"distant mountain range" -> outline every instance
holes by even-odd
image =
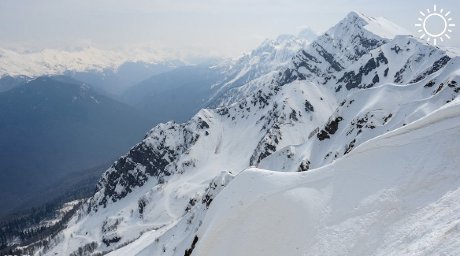
[[[0,93],[6,91],[7,91],[17,86],[25,83],[30,80],[30,78],[23,76],[18,76],[14,77],[10,76],[5,76],[0,78]]]
[[[173,120],[178,121],[184,121],[188,119],[204,106],[215,89],[211,87],[222,80],[224,75],[219,69],[211,67],[207,65],[196,65],[194,66],[186,66],[180,67],[168,72],[161,73],[143,81],[127,89],[121,96],[122,101],[138,109],[147,115],[156,123]]]
[[[121,62],[123,55],[91,48],[73,52],[50,50],[34,53],[17,54],[3,49],[0,62],[5,63],[0,80],[1,111],[0,138],[2,150],[0,158],[3,162],[0,174],[4,183],[1,191],[3,202],[11,206],[2,210],[0,214],[4,214],[38,205],[53,197],[43,194],[57,192],[50,187],[73,173],[105,164],[126,151],[147,132],[150,127],[158,123],[171,120],[186,121],[202,108],[217,102],[224,93],[265,74],[286,62],[300,49],[308,44],[314,37],[313,32],[303,31],[303,36],[283,35],[274,40],[265,40],[259,47],[237,59],[221,61],[215,60],[197,65],[188,65],[179,61],[164,61],[157,63],[138,61]],[[67,187],[75,185],[71,180]]]
[[[19,76],[36,77],[46,75],[61,75],[65,72],[70,71],[78,72],[93,71],[103,71],[109,69],[115,70],[126,62],[140,62],[152,64],[156,63],[160,63],[164,61],[160,53],[147,49],[130,50],[129,52],[122,50],[117,51],[109,50],[104,50],[93,47],[84,47],[77,49],[70,50],[50,49],[45,49],[38,51],[22,51],[0,48],[0,77],[7,76]]]
[[[125,62],[115,69],[108,68],[100,71],[95,70],[81,71],[74,71],[70,70],[63,72],[63,75],[91,85],[102,94],[107,94],[112,97],[119,99],[124,94],[126,90],[137,84],[158,74],[173,70],[177,68],[185,65],[185,63],[178,61],[166,61],[158,63],[134,62]]]
[[[184,121],[190,118],[202,108],[216,106],[227,97],[227,93],[245,84],[277,69],[288,62],[298,51],[308,45],[316,36],[311,30],[307,29],[300,32],[298,36],[290,35],[281,35],[274,39],[268,39],[261,43],[257,48],[235,60],[225,60],[207,64],[183,66],[168,72],[161,73],[128,88],[122,95],[122,101],[143,111],[157,122],[163,122],[171,120]]]

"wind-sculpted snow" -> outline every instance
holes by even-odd
[[[416,174],[428,149],[419,147],[439,147],[443,144],[429,144],[433,137],[443,142],[448,138],[440,132],[431,135],[427,133],[412,142],[413,135],[401,135],[400,141],[408,141],[403,145],[384,137],[399,131],[410,134],[418,120],[429,120],[443,111],[436,111],[457,98],[459,92],[460,60],[454,53],[433,47],[410,36],[396,36],[397,27],[390,22],[351,12],[346,18],[301,50],[287,63],[219,96],[218,108],[202,110],[184,125],[171,122],[154,127],[142,141],[121,158],[103,175],[96,192],[81,212],[55,240],[47,254],[64,254],[90,243],[97,243],[96,252],[109,252],[113,255],[197,255],[244,255],[245,249],[252,255],[298,255],[304,252],[320,255],[363,254],[378,246],[373,239],[367,244],[358,243],[368,228],[387,212],[396,219],[410,216],[391,213],[394,206],[400,207],[401,203],[392,201],[403,197],[385,188],[407,189],[407,183],[391,183],[404,174],[397,166],[414,166],[407,175]],[[433,155],[423,174],[432,175],[434,170],[441,168],[443,160],[437,163]],[[280,174],[255,169],[243,171],[251,166],[281,172],[303,172],[299,174]],[[383,227],[371,230],[377,239],[389,234]],[[385,177],[387,171],[389,176],[384,183],[371,183],[373,178]],[[457,140],[446,143],[454,149],[460,145]],[[454,167],[458,162],[448,160],[446,167]],[[458,128],[445,130],[453,137]],[[429,200],[420,203],[419,207],[429,207]],[[385,141],[398,149],[392,153]],[[452,198],[445,198],[440,204],[450,202]],[[450,149],[442,148],[439,154],[446,153]],[[364,206],[363,212],[352,208]],[[370,163],[383,163],[376,168]],[[378,206],[381,195],[384,205]],[[381,150],[382,158],[374,152]],[[390,236],[387,242],[396,243]],[[403,232],[395,225],[395,232]]]
[[[460,202],[455,198],[459,196],[460,176],[458,170],[460,158],[455,152],[460,151],[460,101],[456,101],[411,124],[368,141],[343,158],[328,166],[300,174],[275,172],[253,168],[246,170],[236,177],[224,191],[218,195],[208,212],[201,227],[196,235],[199,239],[195,246],[194,255],[413,255],[456,255],[460,253],[460,229]]]

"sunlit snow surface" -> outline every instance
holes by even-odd
[[[198,235],[200,239],[194,255],[458,255],[460,251],[460,172],[460,101],[457,100],[424,118],[411,124],[364,143],[345,157],[327,166],[304,173],[283,173],[257,169],[248,169],[238,175],[218,196],[208,212]]]

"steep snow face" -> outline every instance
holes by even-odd
[[[193,250],[215,252],[221,247],[212,247],[212,240],[200,246],[200,239],[208,233],[217,234],[219,227],[209,223],[196,235],[208,208],[219,191],[227,186],[232,177],[250,166],[285,172],[300,172],[322,167],[355,151],[359,145],[388,132],[400,128],[424,117],[456,98],[460,91],[459,80],[460,65],[458,56],[422,43],[408,36],[392,36],[395,30],[387,22],[352,13],[341,22],[300,51],[286,64],[243,85],[225,92],[218,102],[219,108],[202,110],[185,124],[169,123],[158,125],[147,134],[145,139],[116,162],[102,177],[96,193],[85,206],[85,210],[73,219],[68,228],[57,237],[45,253],[50,255],[70,253],[91,242],[98,243],[97,251],[120,255],[130,250],[141,255],[203,255]],[[307,212],[311,209],[312,221],[307,228],[313,232],[317,218],[323,214],[316,207],[308,189],[301,188],[291,193],[301,195],[287,200],[285,205],[277,205],[298,222],[303,218],[290,205],[299,200]],[[298,230],[296,222],[287,223],[286,229]],[[287,174],[279,178],[310,176]],[[319,169],[311,173],[329,173],[326,169]],[[260,190],[253,190],[255,202]],[[269,210],[268,206],[260,202],[260,208]],[[326,183],[320,180],[315,186],[320,187]],[[287,179],[294,187],[297,182]],[[270,211],[264,211],[262,215],[270,215]],[[324,205],[330,204],[324,198]]]
[[[348,67],[352,65],[365,65],[369,57],[364,60],[357,62],[367,54],[388,42],[395,36],[394,33],[402,30],[392,23],[382,18],[370,18],[356,12],[352,12],[341,21],[311,43],[296,53],[292,59],[285,65],[273,70],[273,72],[259,79],[255,79],[250,81],[243,86],[227,91],[220,101],[221,106],[229,105],[251,95],[256,91],[265,89],[269,83],[286,84],[290,83],[296,80],[306,80],[320,84],[327,84],[331,87],[335,87],[337,83],[352,80],[348,76],[339,81],[346,71],[352,72]],[[369,29],[374,30],[379,27],[379,34],[372,33]],[[377,64],[388,60],[384,59],[377,60]],[[384,28],[391,28],[388,32]],[[357,83],[361,83],[360,79]],[[385,35],[389,37],[380,36]]]
[[[0,49],[0,77],[7,76],[19,76],[36,77],[44,75],[55,75],[62,74],[67,71],[81,72],[86,71],[97,71],[101,72],[106,69],[115,70],[122,64],[126,62],[138,62],[152,63],[161,62],[162,60],[158,53],[153,53],[150,51],[140,51],[125,53],[106,50],[102,50],[92,47],[87,47],[79,50],[71,51],[47,49],[37,52],[18,52],[6,49]]]
[[[302,145],[289,146],[283,149],[279,148],[277,152],[269,156],[260,163],[259,167],[282,171],[298,171],[300,166],[307,164],[310,168],[316,168],[332,162],[350,152],[356,146],[374,137],[410,123],[421,118],[456,98],[460,92],[459,80],[460,60],[457,55],[444,65],[441,71],[434,72],[415,83],[404,85],[389,83],[379,84],[374,87],[363,90],[354,89],[350,91],[346,90],[336,93],[338,104],[326,123],[316,128],[310,136],[308,141]],[[416,65],[412,70],[420,70],[416,77],[426,73],[424,68],[416,68],[423,64]],[[432,54],[432,63],[436,63],[438,56]],[[362,80],[361,85],[372,80]],[[436,65],[426,65],[431,69]],[[415,74],[409,72],[408,78]]]
[[[289,70],[285,71],[286,75],[286,79],[290,80],[299,78],[302,79],[309,78],[320,79],[321,82],[325,82],[334,77],[331,73],[339,72],[352,63],[371,50],[376,48],[388,41],[390,38],[381,37],[380,34],[387,34],[380,31],[377,35],[366,28],[371,27],[380,27],[382,31],[383,28],[377,20],[368,18],[353,12],[335,26],[330,29],[316,40],[306,49],[298,53],[294,60]]]
[[[327,84],[335,86],[337,92],[343,88],[349,90],[357,87],[366,88],[385,83],[410,84],[420,81],[444,67],[452,58],[448,55],[456,56],[438,48],[433,47],[419,40],[409,36],[398,36],[394,39],[362,56],[347,69],[339,73],[336,80],[334,79]]]
[[[383,38],[393,39],[398,35],[410,35],[410,32],[394,23],[384,18],[380,17],[370,17],[364,14],[355,12],[352,12],[348,15],[354,17],[358,17],[361,19],[365,20],[367,24],[363,27],[367,30],[374,34],[379,36]]]
[[[208,105],[212,107],[228,105],[227,99],[229,90],[245,85],[247,83],[273,71],[287,64],[298,51],[304,48],[316,38],[315,33],[309,29],[303,29],[297,36],[291,35],[281,35],[274,39],[267,39],[259,46],[248,54],[246,54],[234,61],[226,62],[219,65],[226,77],[223,82],[214,85],[215,88],[218,88],[216,92],[208,101]]]
[[[460,205],[458,198],[460,191],[459,156],[456,152],[460,151],[460,101],[456,100],[428,116],[406,126],[364,143],[347,156],[323,168],[304,173],[283,173],[254,169],[243,171],[216,198],[211,206],[197,235],[198,239],[192,255],[442,255],[458,255],[460,246]]]

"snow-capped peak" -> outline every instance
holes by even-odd
[[[266,39],[256,48],[249,53],[242,56],[236,60],[231,62],[226,62],[220,67],[229,67],[225,72],[228,77],[214,87],[217,92],[212,96],[208,102],[208,106],[212,107],[220,105],[226,99],[230,98],[228,94],[231,89],[237,88],[257,78],[277,70],[282,66],[286,65],[298,51],[302,50],[316,38],[315,32],[305,30],[303,34],[302,33],[297,36],[289,34],[284,34],[280,35],[275,39]]]
[[[343,19],[336,25],[327,31],[326,34],[327,34],[334,38],[343,38],[346,34],[353,35],[357,32],[361,30],[365,30],[372,35],[367,35],[377,37],[381,39],[393,39],[397,35],[406,35],[410,34],[407,30],[382,17],[370,17],[364,14],[352,11]]]
[[[409,35],[410,32],[383,17],[371,17],[361,13],[355,11],[351,11],[342,21],[344,24],[351,23],[363,28],[372,33],[382,38],[393,39],[397,35]]]
[[[340,72],[366,54],[375,49],[388,42],[398,34],[405,31],[384,18],[374,18],[355,12],[351,12],[337,24],[320,36],[307,47],[297,53],[288,69],[283,71],[284,75],[281,79],[286,82],[292,81],[298,79],[312,79],[320,82],[325,83],[334,77],[333,73]]]

